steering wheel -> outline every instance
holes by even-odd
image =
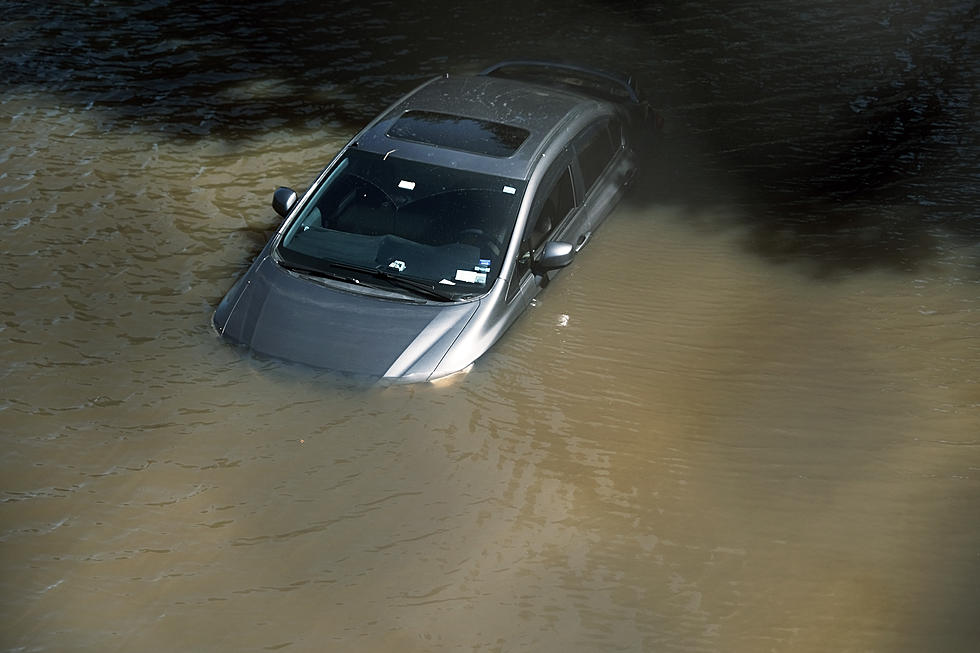
[[[459,242],[479,248],[483,254],[485,249],[489,251],[494,257],[500,256],[501,250],[501,245],[494,238],[487,236],[483,229],[474,227],[460,230],[457,237]]]
[[[458,232],[458,237],[459,241],[465,244],[470,244],[478,247],[484,240],[484,231],[479,228],[467,228]]]

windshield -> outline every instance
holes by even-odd
[[[427,283],[451,297],[485,294],[498,276],[518,212],[525,185],[521,181],[399,159],[393,155],[383,156],[351,148],[340,160],[287,231],[277,250],[286,262],[326,273],[339,266],[377,270],[391,274],[358,276],[359,282],[385,284],[378,280],[397,275]]]

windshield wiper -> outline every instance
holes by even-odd
[[[396,287],[413,292],[417,295],[440,301],[449,302],[455,301],[456,297],[442,290],[433,284],[402,276],[380,269],[333,261],[325,261],[332,267],[362,273],[383,280]]]
[[[410,290],[422,296],[427,296],[432,299],[449,302],[454,301],[456,297],[448,293],[441,290],[436,285],[401,276],[380,269],[376,269],[371,273],[375,276],[383,279],[401,288]]]
[[[360,273],[386,281],[391,285],[403,290],[408,290],[420,296],[439,301],[450,302],[455,301],[457,298],[432,284],[410,278],[400,276],[381,269],[361,266],[333,261],[323,261],[328,267]],[[318,267],[305,266],[281,259],[278,263],[287,269],[309,275],[323,277],[358,285],[363,285],[362,281],[354,277],[329,271]]]
[[[323,277],[354,284],[360,283],[357,279],[349,276],[331,272],[318,268],[301,265],[281,259],[278,262],[281,266],[287,269],[309,275]]]

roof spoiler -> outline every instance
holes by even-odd
[[[633,102],[640,102],[639,93],[634,78],[631,76],[609,72],[584,66],[540,60],[509,60],[500,62],[489,67],[479,73],[479,75],[522,78],[518,71],[505,71],[509,68],[540,69],[541,73],[551,70],[564,74],[567,82],[568,73],[573,73],[583,83],[594,82],[602,82],[611,83],[613,88],[626,95]],[[535,78],[534,81],[542,82],[541,78]],[[535,77],[532,72],[531,77]]]

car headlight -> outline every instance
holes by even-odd
[[[437,377],[430,377],[428,382],[433,385],[441,387],[450,385],[458,381],[469,372],[470,372],[474,364],[470,363],[469,365],[457,371],[449,373],[445,375]]]

